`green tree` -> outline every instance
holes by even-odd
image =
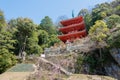
[[[98,20],[100,20],[105,19],[105,18],[113,13],[113,9],[111,5],[110,7],[110,4],[106,3],[101,3],[103,4],[99,4],[95,6],[96,7],[92,9],[92,21],[93,23],[97,21]]]
[[[5,31],[1,31],[0,34],[0,49],[5,48],[9,50],[10,50],[14,49],[13,44],[17,43],[16,42],[16,41],[12,39],[12,34],[11,33],[6,31],[5,33]]]
[[[12,34],[9,32],[5,30],[6,31],[0,31],[0,73],[4,72],[5,71],[9,68],[15,64],[16,64],[16,59],[13,52],[14,48],[14,46],[13,46],[16,42],[16,41],[12,39]]]
[[[0,30],[6,27],[6,23],[4,15],[4,14],[0,9]]]
[[[8,27],[9,31],[13,34],[15,34],[15,33],[17,30],[17,19],[10,19],[12,20],[8,21]]]
[[[119,46],[120,42],[120,23],[118,23],[117,25],[116,23],[115,29],[116,27],[116,31],[111,33],[108,38],[107,43],[108,43],[110,47],[116,48],[120,48],[120,44]]]
[[[84,15],[89,14],[89,11],[87,9],[81,9],[79,13],[78,12],[78,16],[86,16]]]
[[[35,33],[37,25],[35,25],[31,19],[27,18],[16,18],[18,19],[14,19],[10,20],[9,25],[11,28],[16,29],[15,33],[14,33],[16,41],[17,39],[17,44],[15,45],[16,49],[16,53],[18,54],[18,52],[20,56],[21,55],[23,51],[29,52],[28,47],[27,49],[28,45],[28,39],[32,37],[34,31]]]
[[[48,32],[48,34],[56,34],[56,29],[51,19],[47,16],[45,16],[45,18],[41,20],[41,22],[39,26],[39,28]]]
[[[112,28],[116,26],[116,23],[120,23],[120,16],[118,15],[112,14],[114,15],[109,16],[106,21],[107,21],[107,24],[109,28]]]
[[[115,13],[118,15],[120,15],[120,5],[118,5],[115,10]]]
[[[16,42],[13,38],[13,36],[8,30],[6,26],[6,23],[4,17],[4,15],[1,11],[0,14],[0,73],[4,72],[5,71],[16,63],[16,60],[14,54],[13,56],[14,53],[13,52],[14,46],[13,46]]]
[[[92,27],[92,18],[91,14],[86,14],[84,17],[85,24],[86,26],[86,30],[89,31],[90,27],[91,25]]]
[[[12,66],[16,64],[16,59],[12,52],[11,52],[7,49],[6,48],[2,48],[1,50],[0,48],[0,73],[2,73]]]
[[[101,20],[102,19],[101,14],[101,10],[98,8],[94,8],[92,11],[92,21],[93,23],[98,20]]]
[[[60,42],[60,41],[57,36],[57,35],[54,34],[49,36],[49,42],[50,40],[49,45],[50,46],[52,46],[56,43]]]
[[[38,35],[39,37],[38,32],[33,32],[31,37],[29,38],[28,39],[27,48],[25,48],[29,51],[26,51],[30,54],[41,54],[43,51],[42,47],[39,45],[38,46],[39,40]]]
[[[100,20],[99,20],[94,23],[96,24],[92,26],[89,31],[89,35],[91,38],[93,40],[97,42],[104,41],[107,36],[108,32],[109,34],[109,29],[107,27],[106,23],[104,21]]]
[[[39,39],[38,44],[44,49],[46,47],[48,47],[49,43],[49,37],[48,33],[44,30],[39,30],[38,33],[38,41]]]
[[[108,46],[106,41],[108,36],[109,30],[109,29],[104,21],[100,20],[99,20],[94,23],[96,24],[92,26],[89,31],[89,37],[91,38],[91,42],[92,40],[96,46],[94,47],[99,50],[99,53],[96,53],[100,56],[97,60],[101,61],[100,62],[100,64],[103,68],[103,62],[104,58],[103,60],[102,48],[106,47],[107,46]],[[93,64],[94,64],[94,63],[93,62]]]

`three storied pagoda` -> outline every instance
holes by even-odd
[[[82,38],[86,36],[87,36],[86,29],[85,28],[85,24],[82,16],[78,16],[80,17],[71,18],[73,19],[64,20],[60,22],[63,26],[64,27],[59,28],[59,32],[60,30],[63,34],[64,35],[59,35],[58,38],[64,42],[68,41],[72,42],[74,40],[78,38]]]

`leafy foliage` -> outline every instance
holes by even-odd
[[[28,39],[27,47],[26,47],[28,54],[41,54],[43,51],[42,47],[39,45],[38,44],[39,41],[38,34],[37,32],[33,32],[31,37],[29,38]]]
[[[57,31],[55,26],[52,21],[52,20],[49,16],[45,16],[41,21],[39,25],[36,25],[31,19],[27,18],[22,18],[12,19],[7,23],[6,23],[4,15],[2,11],[0,9],[0,73],[4,72],[7,69],[16,63],[16,60],[14,54],[18,55],[18,54],[23,52],[23,51],[27,52],[27,55],[32,54],[40,54],[43,52],[44,48],[52,46],[60,41],[57,37]],[[89,36],[93,42],[97,43],[97,44],[101,42],[108,42],[106,43],[110,45],[110,47],[115,47],[119,48],[120,40],[120,0],[115,0],[110,3],[105,3],[99,4],[94,7],[91,12],[89,10],[85,9],[80,10],[80,11],[78,14],[78,16],[82,15],[84,17],[85,25],[86,23],[86,28],[89,33]],[[95,66],[96,62],[95,63],[95,59],[91,58],[94,57],[90,55],[90,56],[88,59],[88,63],[91,63],[90,67],[91,66]],[[80,60],[78,57],[78,62],[76,63],[80,64],[80,65],[77,65],[79,69],[79,67],[83,60],[80,56]],[[113,33],[109,33],[110,28],[110,31],[115,28],[118,29],[112,32]],[[64,20],[62,15],[61,20]],[[60,23],[59,25],[56,27],[60,27]],[[66,16],[63,17],[66,19],[68,19],[64,17]],[[109,34],[108,36],[108,32]]]
[[[6,23],[3,12],[0,10],[0,30],[6,26]]]
[[[39,26],[39,28],[48,32],[48,34],[55,34],[56,33],[55,26],[53,24],[52,20],[47,16],[45,16],[45,18],[41,20],[41,22]]]
[[[43,48],[48,47],[49,43],[49,37],[48,33],[44,30],[39,30],[38,33],[38,37],[39,41],[38,44]]]
[[[34,23],[31,19],[27,18],[22,18],[12,19],[8,22],[9,26],[10,29],[8,30],[14,34],[14,39],[16,39],[17,43],[18,44],[13,45],[17,48],[15,48],[15,52],[18,54],[19,52],[19,56],[23,51],[26,51],[28,55],[29,54],[38,54],[42,53],[44,48],[47,47],[49,47],[55,43],[57,42],[54,40],[53,39],[55,39],[54,36],[51,36],[55,34],[56,36],[56,30],[51,19],[47,16],[42,20],[41,21],[40,25],[38,25],[34,24]],[[51,39],[52,37],[54,38],[52,39]],[[58,40],[57,37],[56,40]],[[53,41],[50,41],[51,40]]]
[[[56,42],[57,43],[61,41],[57,38],[57,35],[53,34],[54,35],[50,35],[49,40],[50,40],[49,45],[49,46],[53,46]]]
[[[86,14],[84,17],[84,19],[86,27],[87,33],[89,31],[90,27],[91,25],[92,27],[92,18],[91,14]]]
[[[16,62],[15,55],[14,57],[13,52],[14,46],[13,46],[16,42],[13,38],[12,40],[13,36],[6,28],[6,22],[5,22],[3,13],[0,12],[0,17],[1,15],[0,20],[0,25],[1,23],[0,28],[0,73],[4,72],[6,70],[10,67],[14,65]]]
[[[16,63],[16,59],[14,55],[13,56],[13,52],[12,52],[14,48],[13,45],[15,42],[15,40],[12,40],[12,35],[8,32],[0,32],[0,73],[4,72],[6,70],[10,67],[14,65]]]
[[[120,48],[120,44],[119,46],[120,42],[120,24],[118,24],[116,25],[117,31],[110,33],[112,34],[108,37],[108,41],[107,39],[109,46],[110,44],[110,47]]]
[[[95,22],[95,26],[94,24],[93,27],[90,28],[89,32],[89,36],[90,36],[92,40],[96,41],[100,42],[98,41],[103,41],[107,36],[108,31],[109,33],[109,28],[108,30],[106,23],[104,21],[100,20],[99,20]]]
[[[9,49],[9,50],[14,49],[13,44],[17,43],[16,42],[16,41],[12,39],[12,34],[8,32],[2,31],[0,33],[0,46],[1,44],[0,49],[4,48]]]
[[[87,9],[81,9],[79,13],[78,12],[78,16],[85,16],[86,14],[90,14],[89,13]]]
[[[76,70],[75,73],[80,73],[81,72],[83,63],[84,63],[85,57],[79,54],[76,61],[75,70]]]
[[[111,28],[115,27],[117,23],[120,23],[120,16],[115,14],[114,14],[110,16],[109,16],[107,20],[107,24],[109,28]]]
[[[16,59],[14,55],[12,54],[14,53],[9,52],[8,49],[3,48],[1,49],[0,50],[0,73],[1,73],[5,71],[10,67],[16,64]]]

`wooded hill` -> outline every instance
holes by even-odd
[[[5,17],[3,11],[0,11],[0,73],[4,72],[5,71],[10,67],[14,65],[19,61],[16,60],[16,56],[20,56],[21,57],[22,52],[26,52],[28,56],[32,54],[39,55],[44,52],[44,48],[49,47],[54,45],[54,43],[58,43],[61,41],[57,38],[57,34],[60,34],[61,33],[57,31],[58,24],[57,26],[54,24],[49,16],[45,16],[44,19],[41,20],[40,24],[35,24],[32,20],[28,18],[24,18],[20,17],[15,19],[12,19],[7,22],[6,23]],[[97,48],[99,49],[95,51],[96,52],[90,54],[90,55],[85,58],[86,59],[84,60],[90,64],[91,72],[91,73],[95,73],[95,70],[93,70],[99,67],[95,66],[98,65],[103,66],[103,62],[105,64],[106,61],[109,61],[108,57],[109,57],[108,51],[112,48],[119,48],[120,46],[120,0],[114,0],[113,2],[107,3],[97,4],[92,10],[84,9],[80,10],[80,11],[78,14],[78,16],[83,16],[85,21],[87,31],[90,38],[95,44],[98,44]],[[100,45],[98,45],[102,43],[107,45],[104,48]],[[101,58],[96,58],[96,56],[98,56]],[[97,69],[99,70],[101,68]]]

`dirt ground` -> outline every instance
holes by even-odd
[[[0,80],[26,80],[26,77],[30,75],[29,74],[32,72],[6,72],[0,75]]]
[[[26,80],[26,79],[29,75],[30,74],[32,73],[30,72],[6,72],[0,75],[0,80]],[[78,74],[74,74],[72,75],[68,78],[63,79],[66,80],[118,80],[107,76],[103,76],[91,75]]]
[[[72,75],[67,79],[64,80],[118,80],[107,76],[101,76],[95,75],[91,75],[79,74],[74,74]]]

